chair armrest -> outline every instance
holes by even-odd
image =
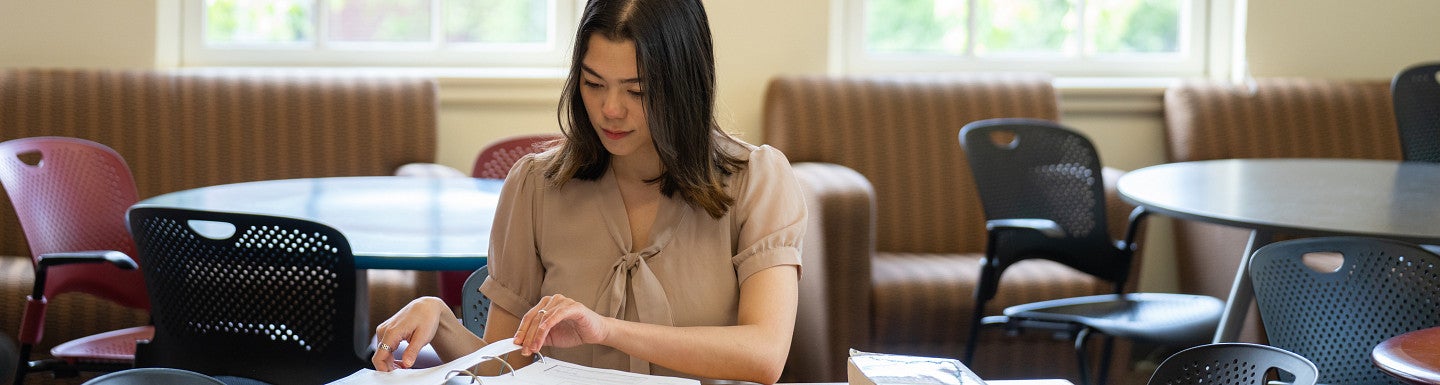
[[[993,232],[997,231],[1014,230],[1022,230],[1035,231],[1048,238],[1061,238],[1065,237],[1064,231],[1054,220],[1035,218],[1012,218],[1006,219],[990,220],[986,222],[987,231]]]
[[[108,262],[123,270],[133,270],[139,267],[131,257],[120,251],[106,250],[96,250],[92,251],[61,252],[41,254],[37,260],[37,268],[43,269],[54,266],[76,263],[91,263]]]
[[[875,195],[873,186],[863,175],[847,167],[831,163],[803,162],[794,164],[793,169],[805,197],[809,215],[807,232],[802,244],[802,277],[800,281],[800,299],[794,336],[786,371],[793,378],[844,378],[845,355],[849,348],[870,349],[871,307],[871,260],[875,246]]]
[[[79,263],[96,263],[107,262],[123,270],[134,270],[138,268],[138,264],[129,256],[123,252],[111,250],[94,250],[92,251],[60,252],[40,254],[36,260],[35,275],[31,298],[40,299],[44,298],[44,290],[48,267]]]

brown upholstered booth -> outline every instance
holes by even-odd
[[[1238,85],[1199,81],[1187,82],[1168,89],[1164,97],[1168,161],[1191,161],[1234,158],[1323,158],[1400,159],[1401,155],[1388,80],[1276,79],[1259,79],[1252,84]],[[1175,221],[1177,269],[1180,273],[1180,291],[1226,298],[1229,292],[1249,235],[1249,230],[1199,222]],[[1241,342],[1264,342],[1254,305],[1241,333]]]
[[[957,136],[961,127],[972,121],[997,117],[1058,118],[1057,98],[1048,76],[1035,74],[950,74],[893,76],[783,76],[771,80],[765,99],[763,124],[764,142],[786,152],[809,199],[811,226],[804,240],[800,311],[784,381],[844,381],[846,349],[959,358],[963,353],[986,234],[984,214]],[[997,327],[984,334],[972,369],[986,379],[1076,377],[1071,343],[1040,332],[1007,339]],[[992,315],[1013,304],[1108,292],[1105,284],[1051,261],[1031,260],[1012,266],[1002,278],[1000,293],[987,310]],[[1113,186],[1119,172],[1106,172],[1112,234],[1121,234],[1129,210],[1114,195]],[[1112,373],[1113,384],[1124,382],[1125,373]]]
[[[71,136],[97,141],[118,150],[132,169],[141,198],[201,186],[269,179],[334,176],[389,175],[405,163],[434,161],[436,146],[437,103],[435,82],[429,79],[283,73],[235,70],[196,72],[66,69],[0,69],[0,141],[29,136]],[[98,332],[146,324],[147,315],[80,294],[51,299],[50,313],[67,313],[52,317],[38,354],[45,355],[54,343]],[[33,272],[25,239],[6,196],[0,193],[0,328],[18,332],[22,305],[31,287]],[[372,326],[418,295],[434,293],[433,274],[378,270],[369,272]]]

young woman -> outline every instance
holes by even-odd
[[[592,0],[587,4],[576,39],[572,65],[559,107],[564,138],[549,151],[521,159],[509,173],[501,194],[491,238],[490,275],[481,289],[493,302],[483,341],[466,330],[438,297],[419,298],[376,328],[383,349],[407,340],[412,347],[430,344],[446,361],[474,351],[488,341],[510,338],[523,347],[510,363],[522,366],[534,352],[578,364],[656,374],[772,383],[778,380],[788,352],[796,315],[801,239],[806,226],[807,211],[787,160],[776,148],[749,145],[724,133],[714,121],[714,62],[707,17],[700,0]],[[372,357],[378,370],[390,370],[393,360],[387,348]],[[398,367],[412,365],[419,349],[408,349]]]

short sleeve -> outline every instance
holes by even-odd
[[[509,312],[519,315],[529,310],[538,301],[544,271],[538,254],[536,230],[540,227],[535,213],[540,212],[537,205],[541,200],[537,197],[545,187],[538,171],[533,169],[536,163],[533,154],[521,158],[508,174],[500,193],[491,230],[488,263],[490,276],[482,283],[481,290],[492,302]]]
[[[808,214],[801,191],[788,159],[778,149],[766,145],[757,147],[751,152],[746,169],[736,182],[740,184],[732,214],[737,228],[737,251],[732,260],[737,269],[737,277],[741,283],[752,274],[770,267],[782,265],[800,266],[800,249],[806,226]]]

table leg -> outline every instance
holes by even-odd
[[[1274,234],[1270,231],[1256,229],[1252,231],[1239,265],[1229,294],[1214,338],[1212,342],[1216,343],[1236,341],[1244,325],[1244,321],[1254,296],[1252,281],[1248,274],[1248,265],[1254,251],[1263,246],[1272,242]]]

